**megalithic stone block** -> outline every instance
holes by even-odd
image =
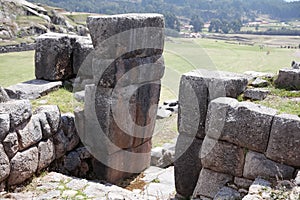
[[[92,16],[87,18],[87,25],[89,29],[94,46],[103,59],[114,59],[126,54],[126,58],[145,57],[156,55],[160,55],[163,53],[164,45],[164,20],[163,15],[157,14],[121,14],[123,15],[101,16]]]
[[[162,55],[164,42],[164,20],[162,15],[156,14],[130,14],[126,15],[117,15],[111,16],[89,17],[87,21],[94,47],[92,65],[93,84],[85,86],[85,107],[83,111],[75,115],[81,119],[77,120],[77,126],[85,131],[79,133],[83,143],[95,158],[94,167],[97,177],[114,183],[121,179],[126,177],[131,174],[140,172],[150,165],[150,161],[151,139],[153,135],[160,93],[161,83],[160,79],[163,77],[165,67]],[[81,78],[82,73],[86,70],[80,68],[77,73]],[[81,123],[82,119],[85,123]]]

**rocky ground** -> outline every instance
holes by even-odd
[[[127,189],[101,182],[91,181],[67,176],[59,173],[53,172],[46,173],[37,178],[34,178],[28,185],[18,189],[15,192],[9,193],[4,192],[0,194],[0,199],[34,200],[51,199],[84,199],[115,200],[119,199],[134,200],[155,200],[160,199],[164,200],[173,198],[175,194],[174,172],[174,168],[172,167],[166,169],[162,169],[155,167],[151,167],[148,169],[135,179],[129,182],[126,186]]]

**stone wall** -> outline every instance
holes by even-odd
[[[10,45],[0,46],[0,53],[19,52],[24,51],[30,51],[35,49],[35,43],[28,43],[30,44],[24,43],[20,43],[22,44]]]
[[[75,127],[74,116],[72,113],[62,114],[57,106],[45,105],[33,110],[29,100],[10,100],[4,90],[1,90],[0,95],[0,168],[0,190],[8,189],[17,185],[23,184],[29,179],[45,170],[54,170],[63,172],[70,175],[88,177],[91,172],[89,165],[91,159],[91,155],[81,143]]]
[[[248,102],[239,102],[233,98],[226,97],[224,96],[238,97],[235,95],[230,95],[226,92],[219,95],[224,97],[215,98],[211,98],[209,85],[217,80],[216,78],[210,79],[207,83],[207,75],[202,72],[201,74],[190,73],[183,75],[180,88],[179,130],[180,134],[176,147],[177,161],[175,161],[175,171],[176,189],[179,197],[189,197],[189,196],[212,199],[220,192],[223,193],[227,186],[232,187],[231,192],[241,198],[243,191],[247,190],[253,181],[258,177],[271,181],[280,180],[289,180],[296,177],[296,170],[300,168],[299,158],[300,130],[300,118],[294,115],[278,114],[277,110],[272,109],[256,104]],[[235,94],[239,94],[244,89],[246,85],[233,84],[235,89],[231,91]],[[202,108],[203,112],[190,113],[195,105]],[[226,84],[222,85],[219,81],[217,89],[224,88],[228,92]],[[220,79],[228,82],[228,78],[224,78],[221,71]],[[193,104],[188,101],[195,101]],[[181,121],[186,120],[184,124]],[[189,121],[194,122],[186,124]]]

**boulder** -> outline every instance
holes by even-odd
[[[42,138],[42,132],[39,120],[38,115],[33,115],[29,122],[28,123],[23,129],[19,130],[18,131],[19,138],[20,150],[23,150],[39,142]]]
[[[281,69],[279,72],[278,78],[274,81],[276,87],[278,88],[282,88],[292,90],[300,90],[300,69]]]
[[[47,167],[54,161],[55,157],[55,149],[54,144],[51,138],[46,141],[41,141],[38,145],[39,158],[38,165],[38,169],[36,170],[41,171],[43,169]]]
[[[300,167],[300,148],[299,150],[300,142],[300,118],[295,115],[282,114],[275,116],[272,127],[268,146],[266,154],[267,157],[275,161],[289,165],[294,166],[298,168]]]
[[[45,135],[43,135],[44,139],[49,138],[49,137],[57,132],[60,126],[61,115],[58,106],[54,105],[45,105],[37,108],[34,113],[36,114],[43,113],[47,116],[46,117],[47,122],[45,120],[44,122],[44,117],[40,118],[42,120],[41,123],[42,127],[46,128],[44,129]],[[50,128],[50,132],[49,132],[47,125],[47,123],[49,124]]]
[[[70,113],[66,113],[61,115],[61,127],[66,137],[68,138],[67,151],[71,151],[72,150],[79,144],[80,140],[80,139],[77,132],[75,125],[74,118],[75,118],[74,114]]]
[[[0,103],[6,102],[10,100],[10,98],[4,88],[0,86]]]
[[[72,43],[71,38],[64,34],[52,33],[48,33],[38,37],[36,42],[35,63],[35,75],[37,79],[42,79],[51,81],[55,81],[66,80],[74,76],[72,64],[71,60],[72,54]]]
[[[36,172],[38,165],[38,151],[37,147],[33,147],[31,148],[26,150],[22,152],[18,152],[11,160],[11,171],[8,180],[8,185],[10,186],[20,184],[22,183],[29,178]]]
[[[58,131],[53,137],[53,141],[55,149],[55,158],[58,159],[65,155],[65,154],[67,151],[67,147],[69,142],[68,138],[67,138],[62,130]]]
[[[70,172],[74,171],[75,170],[81,166],[81,161],[80,156],[77,151],[74,151],[70,152],[66,157],[65,155],[64,161],[64,165],[65,169],[66,169]]]
[[[199,156],[202,144],[202,140],[180,134],[177,140],[175,154],[175,160],[174,164],[175,174],[175,180],[176,192],[180,195],[187,198],[192,196],[195,186],[196,186],[200,171],[201,171],[202,167],[201,161]]]
[[[221,189],[228,183],[232,181],[233,181],[233,177],[227,174],[220,173],[216,172],[203,168],[200,173],[199,178],[197,184],[193,193],[193,197],[206,196],[204,197],[214,198],[220,190]]]
[[[87,37],[78,37],[73,45],[73,58],[72,56],[73,64],[73,72],[74,74],[78,74],[79,69],[82,67],[84,68],[82,69],[91,69],[87,71],[81,71],[80,73],[81,75],[85,74],[88,75],[92,75],[92,70],[91,72],[92,67],[92,63],[93,55],[92,51],[94,50],[92,43],[92,41]]]
[[[257,100],[261,101],[265,99],[270,92],[269,90],[263,89],[253,88],[255,89],[250,88],[252,89],[246,89],[244,93],[244,98],[253,100]]]
[[[214,171],[232,175],[235,176],[241,177],[243,173],[244,157],[244,152],[243,148],[237,146],[232,144],[220,141],[215,140],[208,137],[205,137],[205,138],[202,145],[201,154],[201,162],[203,167],[207,169],[210,169]]]
[[[258,77],[258,78],[255,79],[250,85],[254,87],[265,87],[269,86],[269,82],[265,80]]]
[[[87,24],[95,49],[101,52],[102,58],[111,59],[115,59],[126,53],[126,58],[133,57],[144,57],[162,54],[164,46],[164,20],[163,15],[157,14],[121,14],[123,15],[100,16],[90,16],[87,20]],[[119,44],[114,47],[110,44]]]
[[[2,145],[1,143],[0,145],[0,159],[1,157],[0,162],[0,182],[1,182],[6,179],[9,175],[10,171],[10,164],[9,159],[6,154]]]
[[[15,155],[18,151],[19,149],[19,145],[18,136],[16,132],[11,132],[13,133],[9,133],[3,141],[3,146],[5,151],[7,155],[10,159],[15,156]]]
[[[11,128],[13,128],[17,127],[28,120],[31,117],[32,113],[32,109],[31,104],[29,100],[13,100],[4,103],[0,103],[0,113],[6,113],[10,115],[10,122]]]
[[[0,112],[0,142],[5,138],[8,133],[10,129],[10,120],[9,113],[5,114],[1,114]]]
[[[295,61],[292,61],[291,66],[293,69],[300,69],[300,63]]]
[[[270,179],[275,179],[279,178],[285,180],[291,179],[293,177],[294,169],[295,168],[286,165],[280,164],[266,158],[264,154],[257,153],[255,152],[249,151],[246,156],[244,169],[243,176],[246,178],[250,179],[254,179],[258,177],[261,177],[269,180]]]
[[[224,97],[222,97],[214,100],[210,103],[207,115],[206,128],[206,133],[209,137],[226,141],[248,149],[260,152],[265,152],[268,144],[268,140],[273,119],[277,112],[276,110],[269,108],[256,104],[249,102],[238,102],[237,100]]]

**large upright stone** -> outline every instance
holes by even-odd
[[[36,46],[35,59],[35,75],[37,79],[41,79],[53,81],[56,80],[65,80],[73,76],[73,69],[71,60],[72,54],[72,42],[70,38],[65,34],[51,33],[46,34],[42,35],[37,38]]]
[[[211,138],[223,140],[233,143],[242,147],[246,147],[252,150],[260,152],[264,152],[267,148],[268,140],[273,119],[277,112],[276,110],[272,109],[256,104],[249,102],[238,102],[237,100],[229,98],[219,98],[214,100],[210,103],[207,117],[206,126],[206,134]]]
[[[164,20],[163,15],[157,14],[121,14],[123,15],[101,16],[92,16],[87,19],[87,25],[90,31],[93,44],[97,51],[101,54],[102,58],[109,59],[115,59],[125,54],[126,54],[126,58],[131,57],[145,57],[162,54],[164,46]],[[117,44],[116,46],[112,46],[111,44]]]
[[[267,157],[278,162],[297,167],[300,167],[300,119],[298,116],[292,115],[283,114],[275,116],[272,127],[269,142],[268,148],[266,154]]]
[[[80,68],[84,65],[83,69],[90,69],[92,68],[92,59],[93,54],[92,52],[94,48],[93,47],[92,42],[89,38],[85,37],[78,37],[73,46],[73,70],[74,74],[77,74]],[[80,72],[83,73],[86,75],[92,75],[92,74],[91,70],[86,71],[88,72]]]
[[[290,68],[292,69],[281,69],[279,72],[278,78],[275,81],[275,86],[279,88],[283,88],[293,90],[300,90],[300,69],[294,69]]]
[[[6,113],[10,115],[10,123],[11,127],[15,127],[14,128],[20,125],[24,122],[25,122],[31,117],[32,113],[32,109],[31,104],[29,100],[13,100],[4,103],[0,103],[0,113]]]

